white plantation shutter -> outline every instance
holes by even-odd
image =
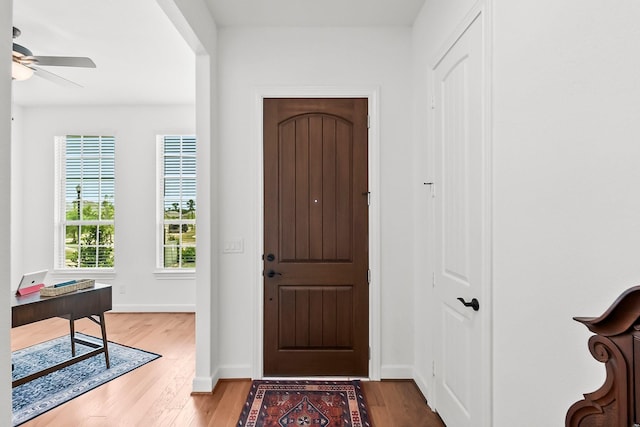
[[[195,239],[196,211],[196,136],[174,135],[158,136],[158,257],[158,269],[195,269],[195,259],[196,243]]]
[[[115,223],[115,137],[108,136],[66,135],[68,136],[56,138],[57,159],[56,164],[56,176],[59,183],[56,193],[56,201],[59,205],[56,218],[57,227],[56,246],[56,268],[65,269],[94,268],[114,268]]]

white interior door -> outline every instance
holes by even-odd
[[[485,216],[484,207],[486,185],[485,181],[483,117],[483,39],[482,20],[479,16],[465,31],[434,69],[435,91],[435,156],[436,190],[435,209],[436,235],[434,288],[435,292],[435,356],[436,408],[446,424],[453,427],[483,426],[482,401],[483,382],[487,375],[483,374],[482,349],[484,333],[482,325],[483,307],[482,295],[485,262],[484,231]],[[469,306],[475,300],[480,307]]]

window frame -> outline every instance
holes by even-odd
[[[115,276],[116,260],[115,227],[116,223],[115,212],[112,219],[71,220],[76,224],[92,226],[109,225],[113,227],[113,233],[114,237],[112,246],[113,260],[113,265],[108,267],[93,266],[89,267],[68,267],[66,261],[66,228],[68,224],[66,208],[66,188],[67,178],[66,163],[67,157],[66,152],[67,142],[70,137],[86,137],[109,138],[113,139],[113,196],[111,201],[115,210],[116,174],[115,170],[116,148],[117,137],[114,133],[108,134],[68,134],[54,137],[55,168],[54,191],[54,258],[53,262],[54,274],[58,273],[67,276],[85,276],[89,271],[94,277],[111,278]]]
[[[157,278],[161,279],[184,278],[188,278],[195,277],[195,273],[197,266],[197,241],[192,245],[185,245],[196,248],[196,267],[167,267],[164,265],[165,261],[165,251],[164,228],[167,221],[165,218],[165,196],[164,192],[165,178],[165,142],[167,138],[180,138],[181,141],[186,138],[191,138],[196,142],[196,136],[192,134],[162,134],[156,136],[156,269],[155,273]],[[178,221],[180,225],[185,224],[192,224],[197,228],[197,203],[196,205],[196,218],[191,220],[182,218]],[[193,152],[194,165],[197,158],[197,152]],[[197,183],[197,168],[193,178]],[[185,247],[182,241],[179,249],[181,250]],[[178,259],[181,264],[182,258],[179,254]],[[179,157],[183,157],[182,149]],[[194,149],[198,150],[195,144]],[[182,190],[182,182],[180,187]]]

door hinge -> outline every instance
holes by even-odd
[[[368,192],[363,192],[362,195],[367,197],[367,205],[370,206],[371,194],[371,193],[367,191]]]
[[[424,182],[424,185],[429,186],[432,199],[433,198],[435,198],[435,183],[433,182]]]
[[[370,284],[371,282],[371,271],[369,268],[367,271],[367,283]]]
[[[432,288],[435,288],[436,283],[435,276],[435,272],[432,272]]]
[[[433,360],[432,363],[432,376],[435,377],[436,375],[436,367],[435,360]]]
[[[371,125],[371,119],[370,115],[367,115],[367,128],[370,129]]]
[[[432,96],[431,99],[431,109],[435,109],[436,107],[436,103],[435,96]]]

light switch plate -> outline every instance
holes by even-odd
[[[240,253],[244,253],[244,243],[243,238],[232,238],[224,240],[224,244],[223,253],[229,254]]]

